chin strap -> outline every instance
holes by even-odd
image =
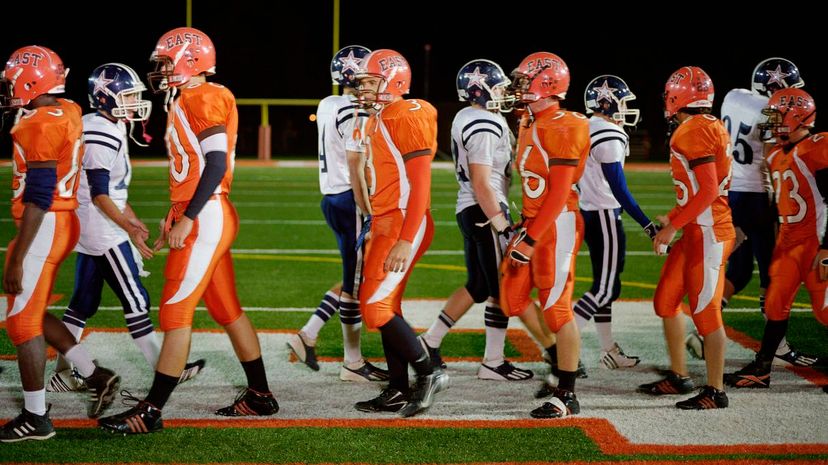
[[[140,142],[134,137],[135,121],[130,121],[129,138],[136,144],[141,147],[148,147],[153,137],[147,133],[146,130],[147,120],[142,121],[141,128],[142,126],[142,132],[141,136],[145,143]]]

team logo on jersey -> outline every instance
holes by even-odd
[[[593,87],[593,89],[597,94],[595,98],[596,102],[600,102],[600,101],[605,99],[612,103],[613,99],[613,93],[618,90],[615,88],[609,87],[608,80],[605,80],[601,87]]]
[[[342,57],[340,60],[342,67],[341,73],[344,74],[349,70],[354,73],[358,72],[363,59],[354,56],[354,52],[350,51],[347,56]]]
[[[465,73],[464,77],[469,79],[467,86],[467,88],[474,86],[476,86],[480,88],[484,88],[483,84],[488,75],[480,73],[480,68],[475,66],[474,72],[470,73]]]
[[[778,65],[776,69],[767,71],[769,78],[766,86],[773,84],[777,84],[782,88],[786,88],[787,86],[784,79],[792,75],[790,73],[786,73],[781,69],[781,65]]]

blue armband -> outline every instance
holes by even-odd
[[[48,211],[53,203],[54,193],[57,182],[57,172],[56,168],[28,168],[25,180],[26,184],[23,195],[23,202],[33,204],[44,211]]]
[[[619,161],[612,163],[602,163],[601,168],[604,175],[608,182],[614,196],[621,205],[624,210],[643,228],[647,226],[650,222],[649,218],[644,214],[628,189],[626,179],[623,170],[623,166]]]
[[[109,195],[110,171],[102,168],[100,169],[89,169],[85,170],[88,183],[90,187],[91,198],[93,199],[99,195]]]

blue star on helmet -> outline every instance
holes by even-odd
[[[596,99],[595,97],[596,102],[600,102],[601,100],[606,99],[611,102],[613,101],[613,93],[618,89],[614,88],[608,86],[608,80],[605,80],[601,87],[593,87],[593,89],[597,94]]]
[[[484,81],[489,75],[480,73],[480,68],[476,66],[473,73],[465,73],[464,77],[469,79],[467,87],[477,86],[484,89]]]
[[[781,65],[778,65],[776,70],[768,70],[767,72],[769,79],[766,85],[777,84],[783,88],[787,87],[784,81],[784,79],[790,76],[790,73],[786,73],[781,70]]]
[[[354,56],[354,52],[350,51],[347,56],[341,57],[340,61],[342,65],[342,70],[340,71],[344,74],[349,70],[355,73],[359,70],[360,65],[363,60]]]
[[[107,79],[105,75],[105,70],[102,70],[100,74],[94,81],[94,89],[93,94],[97,94],[102,91],[105,95],[109,93],[107,86],[116,79]]]

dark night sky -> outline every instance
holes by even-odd
[[[441,111],[441,149],[447,149],[449,123],[459,106],[453,81],[460,66],[473,58],[489,58],[499,63],[509,73],[527,53],[543,50],[553,52],[565,59],[573,76],[566,108],[583,112],[583,87],[597,74],[610,73],[623,77],[637,96],[644,120],[639,128],[652,136],[651,159],[663,158],[664,125],[660,97],[667,77],[682,65],[702,66],[713,78],[718,104],[730,88],[749,86],[752,70],[760,59],[782,55],[799,65],[808,90],[821,105],[825,54],[817,51],[824,42],[824,31],[799,16],[780,14],[774,20],[750,21],[734,7],[719,7],[714,11],[708,2],[695,4],[682,2],[678,11],[643,12],[619,2],[603,5],[591,1],[575,12],[556,19],[554,2],[502,2],[498,8],[477,6],[483,2],[408,2],[405,15],[390,15],[382,9],[383,3],[342,1],[340,44],[356,43],[372,48],[394,48],[410,61],[413,73],[412,97],[429,99]],[[217,47],[218,65],[214,80],[228,86],[237,97],[322,98],[330,93],[329,63],[332,53],[332,2],[326,1],[291,2],[290,11],[276,4],[277,14],[262,14],[257,1],[237,0],[223,3],[220,9],[203,1],[194,1],[193,24],[211,37]],[[158,37],[168,30],[185,24],[185,2],[181,1],[135,3],[129,14],[113,14],[111,21],[102,20],[108,12],[97,2],[66,2],[50,7],[51,26],[32,26],[6,19],[0,32],[0,55],[5,59],[17,47],[29,44],[45,45],[56,51],[71,70],[66,95],[86,105],[86,78],[94,67],[112,60],[132,65],[142,77],[149,68],[148,58]],[[316,126],[307,120],[312,108],[275,108],[270,111],[274,153],[314,155]],[[254,155],[259,114],[257,108],[241,107],[239,156]],[[150,132],[157,137],[149,150],[133,150],[133,154],[162,156],[163,113],[156,97]],[[297,130],[294,138],[284,139],[288,124]],[[430,66],[426,67],[425,44],[431,44]],[[0,137],[2,148],[10,146],[6,135]],[[654,15],[661,18],[649,22],[639,18]]]

